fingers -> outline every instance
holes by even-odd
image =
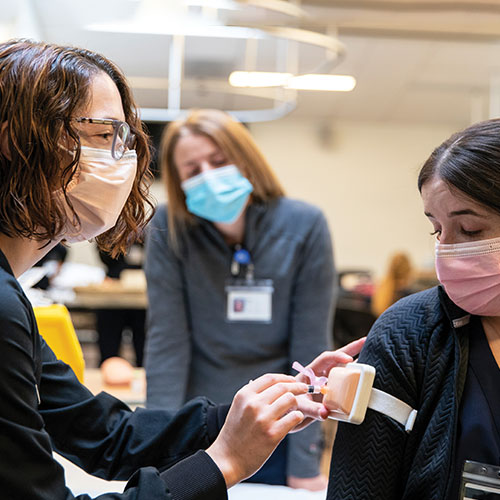
[[[286,434],[296,427],[300,425],[304,418],[303,413],[297,409],[298,405],[297,398],[299,394],[305,395],[308,387],[291,376],[275,374],[267,374],[251,382],[237,392],[234,398],[224,424],[217,438],[207,451],[221,471],[228,487],[251,475],[262,465]]]
[[[362,338],[352,342],[341,348],[334,351],[326,351],[321,354],[310,363],[308,367],[313,369],[313,370],[317,376],[328,376],[330,370],[335,366],[352,362],[353,360],[352,356],[357,355],[361,350],[367,337]],[[298,376],[299,381],[303,379]]]
[[[291,412],[298,410],[298,404],[296,400],[295,396],[289,393],[285,393],[270,405],[267,407],[267,411],[265,412],[264,417],[268,421],[274,420],[278,421],[284,416]]]
[[[304,419],[304,416],[300,410],[294,410],[282,416],[279,420],[274,423],[273,429],[280,441],[293,429],[299,425]]]
[[[294,413],[298,406],[297,400],[297,396],[306,396],[308,387],[306,384],[299,382],[293,377],[274,374],[267,374],[247,385],[248,395],[253,400],[252,405],[256,411],[259,406],[264,419],[269,422],[274,421],[279,422],[282,418],[290,413]],[[254,392],[256,386],[258,390],[266,387],[260,392]],[[302,412],[301,414],[300,422],[303,418]],[[288,422],[289,418],[285,421]]]
[[[271,404],[278,400],[282,396],[289,393],[291,397],[294,398],[294,396],[302,395],[307,393],[308,387],[305,383],[299,382],[292,378],[293,382],[283,383],[278,383],[268,388],[259,394],[260,398],[267,404]]]
[[[281,382],[286,383],[297,383],[296,378],[290,375],[276,374],[265,374],[257,379],[253,380],[248,383],[247,387],[253,391],[253,392],[260,393],[264,391],[270,387],[276,384]]]
[[[331,368],[340,364],[346,364],[352,362],[353,358],[348,354],[340,350],[334,351],[326,351],[321,354],[307,366],[313,369],[314,373],[318,376],[327,376]]]
[[[313,400],[306,396],[300,396],[296,398],[298,403],[298,409],[303,413],[305,417],[309,417],[318,420],[323,420],[327,417],[329,412],[325,407],[322,402],[317,402]]]
[[[285,414],[297,409],[297,405],[296,396],[307,394],[308,387],[305,383],[299,382],[292,376],[277,374],[266,374],[251,382],[241,389],[235,396],[234,401],[237,401],[239,405],[247,406],[248,410],[255,416],[260,413],[264,419],[269,421],[279,419]]]
[[[352,342],[341,348],[339,350],[349,355],[353,356],[358,354],[361,350],[365,342],[366,338],[367,337],[363,337],[353,342]]]

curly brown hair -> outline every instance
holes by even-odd
[[[67,219],[65,208],[53,193],[61,187],[69,207],[73,208],[66,194],[66,188],[77,170],[80,153],[80,140],[72,124],[75,112],[90,101],[91,84],[94,77],[102,71],[115,82],[121,96],[126,121],[136,138],[137,172],[131,192],[115,226],[95,239],[99,248],[116,256],[124,251],[133,242],[141,238],[143,230],[151,216],[153,207],[148,197],[148,190],[152,177],[149,169],[150,157],[150,143],[138,115],[131,91],[122,72],[112,63],[101,55],[85,49],[61,46],[25,40],[11,40],[0,44],[0,140],[6,147],[0,149],[0,232],[10,237],[24,237],[34,239],[41,242],[56,239],[63,229]],[[70,162],[61,147],[69,137],[77,145],[76,156]],[[73,211],[75,220],[80,223],[77,214]]]

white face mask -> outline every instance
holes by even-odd
[[[56,194],[63,199],[68,217],[68,221],[61,236],[70,243],[84,241],[95,237],[110,229],[115,225],[131,191],[137,168],[137,156],[135,150],[126,151],[121,160],[116,160],[111,157],[110,151],[82,146],[78,168],[77,172],[67,187],[67,196],[80,220],[80,226],[73,219],[73,215],[66,203],[61,191]]]

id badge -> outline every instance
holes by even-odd
[[[249,322],[272,323],[272,309],[273,283],[272,279],[254,280],[249,281],[245,280],[232,279],[227,282],[225,289],[226,293],[226,320],[230,322]]]
[[[500,500],[500,467],[492,465],[471,461],[466,461],[463,468],[460,500],[467,500],[480,499],[485,500]]]

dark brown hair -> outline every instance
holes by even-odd
[[[166,185],[168,204],[169,231],[171,238],[175,243],[177,229],[184,227],[188,224],[193,222],[194,218],[188,211],[186,206],[185,197],[174,159],[175,148],[180,137],[190,134],[204,136],[211,140],[225,155],[230,163],[234,163],[253,186],[252,201],[264,202],[284,196],[284,191],[275,174],[246,128],[227,113],[219,110],[209,109],[195,109],[190,112],[187,117],[177,120],[168,126],[163,135],[160,150],[160,166]]]
[[[138,161],[136,178],[132,190],[115,226],[96,238],[99,248],[116,256],[140,236],[150,216],[151,203],[148,199],[150,149],[149,140],[143,130],[130,89],[121,71],[106,58],[88,50],[23,40],[11,40],[0,45],[0,140],[7,143],[7,148],[0,149],[0,232],[10,237],[25,237],[43,241],[56,239],[63,229],[67,219],[65,209],[53,194],[61,187],[68,204],[72,207],[66,195],[66,188],[77,170],[80,151],[79,137],[72,125],[75,112],[90,101],[91,81],[100,72],[106,73],[115,83],[121,96],[126,121],[137,138],[136,147]],[[69,161],[61,146],[70,137],[78,147],[75,158]],[[80,224],[76,213],[74,219]]]
[[[420,191],[425,183],[430,179],[437,176],[445,182],[451,189],[455,189],[494,211],[500,213],[500,118],[477,123],[453,135],[434,150],[420,171],[418,179],[418,187]]]

